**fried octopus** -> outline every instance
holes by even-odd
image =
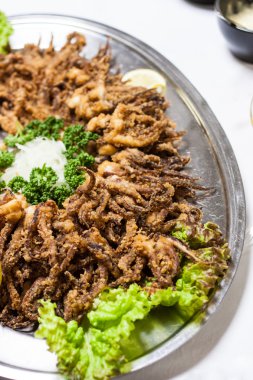
[[[0,322],[4,325],[17,329],[37,326],[39,299],[49,299],[57,304],[57,313],[67,321],[74,319],[80,321],[91,306],[95,297],[106,287],[127,286],[135,281],[144,287],[147,280],[153,281],[154,288],[173,286],[180,271],[180,261],[183,256],[194,262],[199,260],[189,247],[171,236],[171,231],[179,221],[195,225],[202,221],[202,212],[188,200],[194,198],[199,190],[205,190],[196,179],[182,172],[190,158],[179,154],[178,144],[185,132],[176,131],[175,125],[166,115],[167,101],[155,90],[148,90],[138,87],[131,87],[121,81],[121,76],[110,73],[111,59],[109,45],[102,48],[94,58],[88,60],[81,55],[86,39],[75,32],[68,36],[67,42],[59,52],[55,51],[52,44],[44,50],[34,45],[28,45],[19,51],[0,57],[0,125],[6,132],[15,133],[18,125],[22,125],[35,118],[42,119],[50,115],[56,115],[65,119],[66,123],[78,122],[83,124],[87,130],[98,133],[100,137],[93,148],[97,154],[96,163],[91,170],[83,168],[87,172],[86,179],[66,201],[60,210],[52,200],[30,207],[22,195],[14,194],[7,190],[0,197],[0,261],[2,265],[3,278],[0,288]]]
[[[40,298],[49,299],[57,303],[57,312],[67,321],[73,319],[80,321],[86,311],[90,308],[95,297],[106,287],[125,286],[134,282],[144,284],[147,279],[156,279],[155,285],[160,288],[173,285],[173,279],[180,271],[179,251],[192,260],[198,260],[188,248],[167,233],[178,220],[198,221],[201,217],[194,207],[182,202],[174,202],[173,186],[168,183],[164,185],[156,182],[158,188],[153,188],[151,192],[135,183],[114,174],[101,176],[101,167],[105,167],[106,160],[98,169],[99,175],[89,170],[89,177],[64,204],[64,209],[59,209],[53,201],[49,200],[36,206],[29,206],[15,194],[5,193],[0,201],[1,228],[0,247],[0,256],[2,264],[3,280],[0,289],[0,323],[13,328],[22,328],[36,325]],[[154,214],[160,214],[160,224],[159,229]]]
[[[6,55],[0,55],[0,126],[4,131],[14,134],[30,121],[36,119],[40,120],[52,115],[63,118],[67,123],[78,122],[85,124],[88,120],[102,112],[111,112],[120,101],[126,99],[142,91],[142,88],[130,88],[122,83],[120,75],[111,75],[110,70],[111,57],[109,45],[104,46],[93,59],[89,60],[83,57],[81,53],[86,43],[85,37],[77,33],[72,33],[67,38],[66,44],[58,51],[54,49],[52,40],[48,49],[41,49],[39,45],[26,44],[24,48]]]

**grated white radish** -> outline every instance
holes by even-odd
[[[19,144],[16,145],[19,150],[15,157],[13,164],[8,168],[6,170],[2,177],[3,180],[8,183],[10,180],[16,176],[22,176],[25,180],[29,180],[30,174],[33,168],[37,167],[41,168],[45,164],[50,167],[55,171],[58,176],[58,180],[57,184],[64,183],[64,167],[67,162],[64,152],[66,151],[65,145],[61,141],[57,141],[48,139],[41,137],[37,137],[37,138],[23,145]]]

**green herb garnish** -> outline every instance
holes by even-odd
[[[25,196],[27,200],[30,204],[37,204],[45,201],[49,199],[53,199],[60,206],[65,199],[65,198],[70,195],[70,190],[68,186],[64,185],[57,186],[56,184],[58,177],[55,171],[50,167],[45,165],[41,168],[34,168],[31,172],[29,179],[29,181],[25,181],[23,177],[19,176],[14,177],[7,185],[15,192],[21,191]]]
[[[72,192],[81,184],[83,183],[85,178],[85,174],[79,167],[87,166],[91,166],[95,160],[93,156],[85,152],[88,142],[92,140],[96,140],[99,136],[97,134],[85,131],[82,125],[71,125],[65,129],[63,138],[63,142],[66,148],[65,154],[68,161],[64,169],[64,176],[66,181],[72,190]]]
[[[56,172],[50,167],[49,167],[45,165],[41,168],[34,168],[31,172],[29,182],[25,188],[24,188],[23,192],[27,199],[29,203],[33,204],[37,204],[41,202],[45,201],[51,197],[52,190],[56,183],[58,179]]]
[[[69,197],[73,192],[73,191],[67,184],[63,184],[53,188],[51,192],[50,199],[56,200],[55,201],[59,207],[61,207],[65,199]]]
[[[20,176],[15,176],[17,177],[12,178],[8,184],[8,188],[9,186],[12,190],[12,191],[16,193],[20,191],[23,192],[25,188],[28,183],[28,182],[24,180],[24,178]]]
[[[73,190],[74,191],[77,187],[83,183],[85,178],[85,174],[84,171],[79,169],[79,167],[84,166],[91,166],[94,162],[95,161],[94,157],[85,152],[80,154],[75,158],[73,159],[68,159],[68,161],[64,169],[64,175],[65,179],[68,184]]]
[[[1,151],[0,154],[0,169],[4,169],[12,165],[13,162],[15,157],[13,153],[11,152],[5,151]]]
[[[1,180],[0,181],[0,192],[1,192],[5,189],[6,185],[5,181]]]
[[[35,120],[29,123],[21,132],[16,135],[8,135],[4,141],[6,145],[10,147],[15,147],[17,143],[23,145],[37,137],[44,137],[49,139],[60,140],[60,131],[64,128],[64,124],[63,120],[51,116],[43,121]]]
[[[71,125],[65,129],[63,138],[63,142],[66,148],[66,152],[65,154],[67,158],[68,159],[72,159],[76,158],[86,150],[87,145],[90,140],[95,140],[99,137],[97,134],[90,132],[85,131],[83,126],[81,125]]]
[[[2,12],[0,12],[0,54],[4,54],[8,53],[9,39],[9,38],[13,32],[13,29],[5,14]]]

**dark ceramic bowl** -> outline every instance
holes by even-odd
[[[232,53],[239,58],[248,62],[253,63],[253,29],[249,29],[243,26],[242,27],[242,22],[238,24],[230,19],[233,15],[237,14],[240,8],[245,5],[253,4],[253,0],[216,0],[215,7],[216,11],[218,15],[218,23]]]

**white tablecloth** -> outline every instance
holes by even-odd
[[[250,100],[253,95],[253,65],[241,62],[231,55],[218,27],[216,16],[212,8],[193,5],[183,0],[47,0],[10,0],[1,2],[0,8],[9,15],[30,12],[63,13],[93,19],[113,26],[137,37],[156,49],[170,60],[186,75],[207,101],[222,125],[234,149],[244,182],[247,205],[247,237],[242,259],[235,279],[223,304],[200,334],[169,357],[154,365],[145,374],[145,380],[164,380],[168,379],[183,380],[253,380],[253,264],[251,256],[253,252],[251,238],[253,230],[253,171],[251,167],[253,163],[253,129],[250,124],[249,113]],[[45,378],[38,374],[17,374],[15,370],[0,366],[0,376],[7,376],[19,380],[39,380]],[[134,379],[143,379],[143,375],[135,374]]]

